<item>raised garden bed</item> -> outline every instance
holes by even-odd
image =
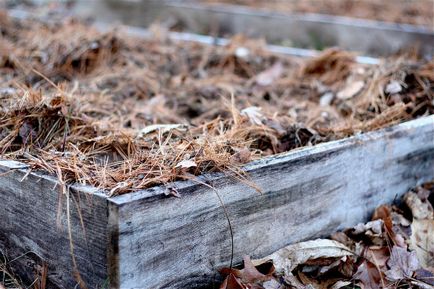
[[[333,14],[330,8],[335,6],[325,1],[308,6],[309,1],[298,1],[292,5],[278,1],[239,1],[235,3],[248,5],[235,5],[224,3],[206,3],[215,1],[117,1],[108,0],[93,2],[94,9],[89,9],[88,4],[77,6],[77,11],[107,22],[118,20],[129,25],[146,26],[157,20],[170,27],[196,33],[228,36],[241,33],[250,37],[264,37],[268,42],[280,44],[285,43],[291,46],[314,49],[322,49],[327,47],[336,46],[349,50],[361,52],[366,55],[388,55],[407,49],[417,47],[421,53],[428,57],[432,57],[432,44],[434,40],[432,8],[432,1],[423,1],[416,4],[412,3],[411,10],[407,4],[399,5],[394,1],[387,3],[367,3],[363,0],[353,6],[364,6],[366,14],[381,15],[386,18],[370,17],[377,20],[360,19],[358,14],[350,15],[356,18],[331,15],[326,14]],[[303,7],[305,6],[313,7],[309,14]],[[334,13],[339,15],[339,9],[334,9]],[[351,12],[351,8],[346,8],[345,13]],[[373,11],[374,6],[380,6]],[[412,18],[407,15],[413,13]],[[407,19],[414,19],[415,23]],[[359,11],[364,9],[353,9]],[[378,11],[388,11],[382,13]]]
[[[14,22],[3,17],[1,67],[2,90],[0,126],[2,156],[0,182],[1,248],[12,258],[19,257],[17,263],[29,281],[33,275],[28,264],[48,263],[48,282],[69,289],[78,282],[92,289],[110,283],[111,288],[192,288],[212,283],[217,277],[216,268],[240,261],[244,254],[266,255],[291,242],[328,234],[340,228],[351,226],[368,216],[378,204],[391,201],[418,183],[433,179],[434,129],[432,98],[432,64],[419,59],[393,59],[374,66],[357,63],[349,53],[334,50],[310,60],[272,54],[254,40],[234,39],[224,47],[204,46],[196,43],[172,42],[161,30],[154,39],[140,40],[114,33],[102,34],[78,23],[44,25],[34,21]]]

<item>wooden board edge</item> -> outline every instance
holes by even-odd
[[[332,152],[352,145],[356,143],[360,144],[380,138],[393,138],[395,134],[398,136],[403,133],[410,132],[421,127],[431,127],[434,131],[434,115],[430,115],[398,124],[390,127],[357,135],[339,140],[322,143],[309,147],[305,147],[276,155],[263,158],[252,162],[244,166],[244,169],[248,174],[270,165],[275,165],[310,156],[326,152]],[[152,188],[117,196],[110,197],[110,202],[114,204],[121,205],[143,199],[154,197],[164,197],[166,192],[167,186],[157,186]],[[194,191],[200,184],[190,181],[180,181],[170,184],[185,191]],[[228,177],[223,173],[212,173],[199,176],[198,179],[206,183],[217,181]]]

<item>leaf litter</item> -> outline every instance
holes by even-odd
[[[355,288],[369,289],[390,288],[434,288],[434,249],[432,241],[434,234],[434,216],[432,208],[434,197],[434,182],[429,182],[406,193],[400,205],[382,205],[375,210],[371,221],[333,234],[329,239],[317,239],[294,244],[285,247],[262,259],[252,260],[248,256],[244,258],[244,268],[222,269],[221,274],[226,277],[225,281],[221,284],[220,289],[244,289],[248,288],[277,289],[293,288],[298,289],[316,288],[320,289]],[[423,221],[431,227],[416,225]],[[264,272],[263,267],[269,268]]]
[[[264,41],[236,36],[224,47],[172,41],[160,31],[153,39],[140,39],[128,36],[120,29],[103,33],[73,18],[46,24],[35,20],[12,20],[2,11],[0,38],[0,157],[27,163],[35,170],[43,170],[58,177],[63,184],[76,182],[104,189],[111,195],[119,194],[185,179],[207,172],[222,172],[240,179],[248,178],[242,170],[242,165],[259,158],[388,126],[433,113],[434,63],[407,54],[382,60],[381,64],[368,66],[357,63],[353,54],[336,49],[325,50],[319,57],[307,59],[284,56],[267,52]],[[247,51],[240,56],[240,48]]]

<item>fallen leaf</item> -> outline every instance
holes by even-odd
[[[249,149],[247,148],[243,148],[235,153],[235,154],[231,156],[231,160],[234,162],[243,164],[249,162],[251,159],[251,153]]]
[[[181,197],[181,195],[176,188],[172,187],[168,187],[170,188],[166,188],[165,192],[163,193],[167,196],[173,196],[179,198]]]
[[[255,80],[257,84],[263,86],[267,86],[271,84],[277,79],[280,77],[283,72],[283,67],[282,63],[278,62],[277,62],[269,68],[268,69],[263,71],[257,75]]]
[[[382,247],[370,246],[366,251],[365,255],[368,260],[375,265],[380,268],[382,268],[386,266],[387,261],[388,261],[390,256],[389,249],[388,247]]]
[[[185,168],[185,169],[193,167],[197,167],[197,165],[194,161],[190,160],[184,160],[180,162],[174,167],[177,168]]]
[[[351,250],[344,245],[336,241],[325,239],[317,239],[287,246],[264,258],[254,261],[259,263],[268,260],[272,260],[277,272],[282,273],[289,276],[294,269],[299,265],[304,263],[310,260],[322,258],[335,258],[352,255]]]
[[[434,272],[421,268],[417,270],[416,269],[414,278],[421,281],[429,284],[434,286]]]
[[[354,229],[353,233],[357,235],[359,234],[366,233],[366,231],[371,230],[373,233],[378,234],[382,234],[383,220],[379,219],[377,220],[371,221],[365,224],[361,223],[360,223],[355,226],[354,225]]]
[[[357,272],[355,273],[353,277],[355,280],[359,280],[364,285],[364,289],[377,289],[381,288],[381,274],[373,263],[370,262],[365,260],[358,268]]]
[[[333,100],[334,96],[335,95],[331,92],[327,92],[320,97],[320,101],[319,102],[320,106],[327,106],[331,104]]]
[[[398,93],[402,91],[402,87],[400,83],[398,81],[394,80],[388,83],[385,89],[385,92],[389,94],[394,94]]]
[[[404,279],[411,278],[415,270],[419,269],[420,267],[415,251],[410,252],[403,248],[397,246],[393,246],[390,258],[387,263],[390,269],[384,273],[389,281],[399,281]]]
[[[137,137],[139,138],[143,137],[148,134],[153,132],[158,131],[162,133],[165,133],[175,129],[178,130],[185,131],[187,127],[186,125],[182,124],[153,124],[155,125],[150,125],[145,127],[138,132]]]
[[[32,124],[29,122],[25,121],[21,126],[19,129],[19,135],[21,138],[23,144],[26,145],[30,142],[31,142],[37,138],[37,133],[34,129]]]
[[[402,226],[407,227],[411,225],[411,222],[408,220],[402,215],[395,212],[392,212],[392,223],[398,225]]]
[[[289,288],[302,289],[307,289],[307,286],[303,285],[297,277],[295,277],[292,273],[289,275],[284,275],[283,278],[284,282],[292,287]]]
[[[423,289],[433,289],[433,286],[425,282],[424,282],[417,280],[411,280],[410,282],[411,284],[416,286],[416,288]]]
[[[349,285],[352,283],[349,281],[344,281],[340,280],[338,281],[329,288],[332,289],[338,289]]]
[[[247,289],[247,287],[242,284],[241,283],[233,274],[229,274],[221,285],[220,288],[221,289]]]
[[[268,260],[264,262],[257,263],[253,263],[249,256],[244,256],[243,260],[244,262],[244,268],[240,270],[232,268],[224,268],[219,271],[223,275],[229,275],[231,274],[240,279],[242,283],[247,285],[255,283],[259,281],[266,281],[271,279],[272,274],[274,271],[274,267],[272,263]],[[257,269],[261,267],[267,268],[265,274],[262,273]]]
[[[426,201],[422,201],[417,194],[413,192],[408,193],[404,195],[404,200],[406,204],[410,209],[413,215],[413,218],[418,219],[428,219],[433,220],[434,218],[433,208],[429,201],[425,200]]]
[[[275,279],[274,278],[268,281],[265,281],[262,285],[263,288],[266,289],[280,289],[282,285],[282,284]]]
[[[260,107],[252,106],[241,110],[241,115],[248,117],[251,123],[257,125],[261,125],[262,123],[263,116],[261,112],[261,108]]]
[[[340,99],[344,100],[349,99],[353,97],[359,93],[363,88],[365,84],[364,81],[360,80],[358,81],[354,81],[350,83],[342,90],[337,93],[337,97]]]
[[[424,220],[414,219],[411,226],[412,233],[409,240],[409,245],[410,249],[414,250],[416,254],[421,266],[426,269],[430,269],[430,268],[434,271],[434,220],[426,219]]]
[[[377,220],[381,219],[382,220],[384,224],[384,228],[386,232],[390,238],[394,243],[398,243],[395,240],[395,234],[393,230],[393,225],[391,213],[391,209],[386,205],[382,205],[378,207],[377,207],[373,215],[372,220]]]

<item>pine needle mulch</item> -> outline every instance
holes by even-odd
[[[58,177],[62,184],[74,182],[106,189],[109,195],[118,194],[189,178],[207,172],[223,171],[238,178],[245,178],[241,166],[252,160],[302,147],[346,137],[356,133],[374,130],[433,113],[434,62],[422,60],[410,54],[384,59],[381,64],[370,66],[357,64],[353,54],[335,49],[328,50],[316,58],[302,59],[267,53],[264,42],[236,36],[226,47],[219,47],[171,41],[163,30],[154,29],[155,38],[145,40],[128,37],[120,29],[101,34],[85,23],[69,19],[61,23],[44,24],[33,20],[10,20],[4,12],[0,19],[0,157],[25,162],[35,170],[43,170]]]

